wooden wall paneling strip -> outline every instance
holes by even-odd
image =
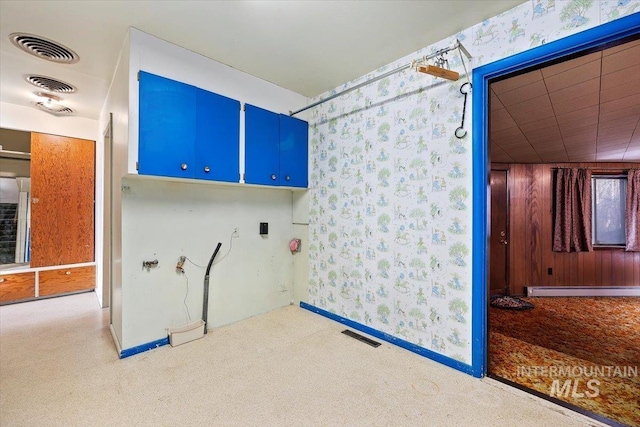
[[[600,286],[613,286],[612,279],[612,255],[610,251],[600,251],[602,259],[602,273]]]
[[[525,206],[526,192],[526,183],[520,177],[523,172],[523,166],[519,165],[514,169],[511,180],[512,184],[511,201],[510,205],[513,210],[513,215],[510,215],[512,245],[510,258],[512,263],[511,276],[511,289],[512,293],[517,294],[521,293],[523,286],[528,285],[526,274],[527,253],[526,242],[527,244],[525,223],[523,220],[526,216]]]
[[[595,259],[595,265],[594,286],[601,286],[602,282],[602,276],[603,272],[602,263],[602,256],[603,252],[601,251],[594,251]]]
[[[0,302],[7,302],[20,300],[35,297],[35,273],[30,272],[28,273],[18,273],[14,274],[0,275]]]
[[[584,253],[583,261],[583,276],[582,283],[586,286],[596,286],[596,254],[598,254],[594,251],[592,252]]]
[[[553,222],[553,201],[552,196],[554,191],[552,179],[549,165],[542,165],[543,169],[540,192],[541,204],[541,240],[542,262],[541,268],[542,268],[542,286],[555,286],[555,274],[548,275],[548,268],[552,268],[552,271],[555,271],[554,260],[553,255],[551,250],[553,245],[553,230],[552,226]]]
[[[567,255],[569,260],[568,278],[567,285],[574,286],[578,284],[577,276],[578,262],[578,253],[571,253]]]
[[[543,239],[542,235],[543,229],[542,223],[543,211],[543,187],[544,165],[535,165],[532,169],[533,177],[535,180],[535,194],[532,194],[532,206],[531,225],[534,231],[532,233],[535,237],[535,246],[531,248],[536,260],[536,264],[532,271],[532,282],[542,285],[544,264],[543,263]]]
[[[40,278],[40,295],[45,296],[87,290],[95,289],[95,266],[88,267],[81,267],[41,271],[39,272]]]

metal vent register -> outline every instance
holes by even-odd
[[[72,50],[54,41],[36,35],[25,33],[13,33],[8,36],[15,46],[28,53],[37,57],[53,62],[65,64],[72,64],[79,61],[79,56]]]
[[[76,88],[72,85],[49,77],[38,75],[26,75],[26,81],[31,84],[41,89],[56,93],[63,93],[68,94],[76,92]]]

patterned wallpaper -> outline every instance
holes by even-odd
[[[467,100],[465,128],[470,132],[461,140],[453,134],[461,122],[464,98],[459,89],[466,79],[459,54],[454,51],[445,56],[451,69],[461,73],[460,81],[453,82],[406,70],[325,103],[312,110],[310,158],[310,267],[309,300],[310,304],[467,364],[471,364],[471,266],[472,216],[471,95]],[[532,0],[517,7],[335,89],[332,94],[455,43],[457,37],[474,57],[466,69],[488,63],[640,10],[640,0],[601,1],[587,0]]]

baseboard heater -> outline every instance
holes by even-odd
[[[552,286],[525,286],[527,297],[594,297],[598,296],[607,297],[636,297],[640,296],[640,286]]]

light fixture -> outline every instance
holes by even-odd
[[[72,109],[60,103],[62,98],[58,96],[44,92],[34,92],[36,97],[35,106],[40,109],[44,111],[48,112],[52,114],[59,115],[69,114],[74,113]]]
[[[53,106],[58,104],[62,99],[62,98],[56,95],[51,94],[44,92],[34,92],[34,94],[37,98],[37,102],[41,102],[45,105],[53,107]]]

